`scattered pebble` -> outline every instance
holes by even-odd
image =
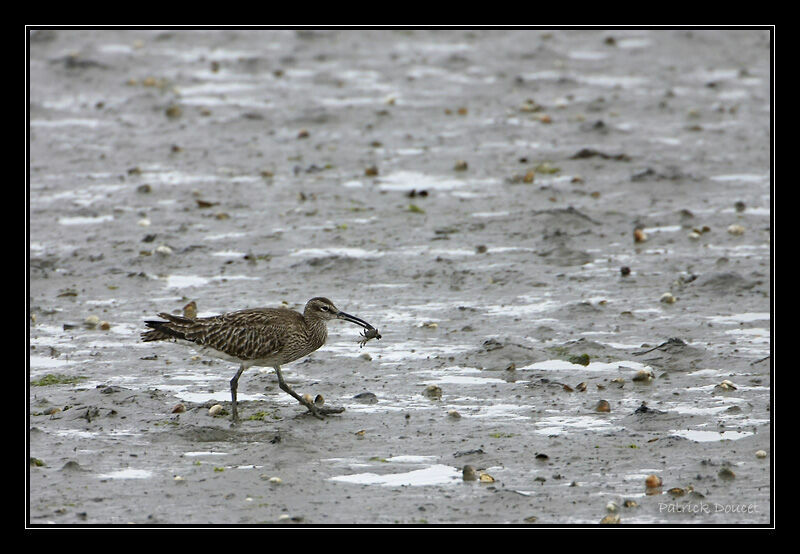
[[[623,277],[629,276],[631,272],[631,270],[629,267],[625,266],[624,266],[620,268],[620,272]]]
[[[599,400],[594,409],[597,412],[602,412],[606,413],[611,411],[609,402],[605,400]]]
[[[98,326],[98,328],[105,331],[110,329],[111,325],[108,321],[101,321]]]
[[[724,391],[737,390],[737,387],[729,380],[723,380],[721,383],[715,386],[715,389]]]
[[[168,256],[172,254],[173,250],[168,246],[164,245],[160,245],[155,249],[155,253],[156,253],[162,256]]]
[[[647,235],[642,228],[636,228],[633,233],[635,243],[641,243],[646,242],[648,238]]]
[[[650,372],[646,370],[640,370],[632,377],[632,381],[639,382],[645,382],[649,383],[654,379],[654,375]]]
[[[493,477],[487,473],[481,472],[479,477],[479,481],[482,482],[487,483],[491,483],[495,482],[495,481],[494,477]]]
[[[95,315],[91,315],[86,318],[86,319],[84,323],[87,328],[95,328],[100,322],[99,317]]]
[[[322,407],[323,406],[325,402],[324,397],[320,394],[318,394],[314,399],[313,404],[318,407]]]
[[[734,206],[736,211],[740,213],[745,211],[746,208],[746,204],[742,201],[737,201]]]
[[[363,392],[354,396],[353,399],[361,403],[370,404],[374,404],[378,402],[378,398],[374,393],[370,392]]]
[[[729,468],[727,467],[723,467],[718,473],[719,478],[727,480],[734,479],[736,476],[734,472]]]
[[[612,501],[613,502],[609,502],[606,506],[606,510],[609,512],[617,512],[619,508],[617,504]]]
[[[179,118],[182,114],[182,110],[179,105],[172,104],[167,108],[165,112],[168,118]]]
[[[470,465],[464,465],[462,472],[463,480],[468,481],[473,481],[478,479],[477,473],[474,467]]]
[[[450,410],[449,412],[448,410],[448,417],[450,417],[452,419],[460,419],[461,417],[460,413],[458,411],[454,410]]]
[[[647,476],[645,480],[645,484],[647,488],[656,488],[661,487],[663,482],[661,478],[656,475],[652,474]]]
[[[365,169],[365,176],[376,176],[380,173],[379,172],[377,167],[373,165]]]
[[[533,183],[535,178],[535,171],[531,170],[530,170],[523,176],[522,181],[527,184]]]
[[[282,479],[278,477],[270,477],[268,481],[272,484],[280,484],[282,483]]]
[[[620,516],[617,514],[607,514],[600,522],[600,524],[619,524],[621,520]]]
[[[214,404],[216,405],[211,406],[208,411],[208,414],[213,417],[218,415],[219,414],[223,411],[223,407],[219,404]]]
[[[695,231],[693,230],[688,234],[688,238],[692,240],[699,240],[701,237],[701,235]]]
[[[186,409],[185,405],[182,403],[178,403],[172,408],[171,413],[183,413],[187,410]]]
[[[744,234],[745,230],[746,229],[742,226],[737,224],[732,224],[734,225],[730,225],[727,229],[727,232],[732,235],[737,236]]]
[[[430,385],[423,390],[423,395],[429,398],[437,400],[441,399],[442,395],[442,390],[439,386],[435,385]]]
[[[767,452],[763,450],[758,450],[757,452],[756,450],[755,456],[762,459],[767,457]]]
[[[464,171],[468,169],[468,164],[466,161],[462,160],[458,160],[455,164],[454,166],[454,170],[459,171]]]
[[[671,293],[667,292],[663,294],[662,294],[660,298],[660,302],[669,304],[673,304],[676,302],[676,298]]]

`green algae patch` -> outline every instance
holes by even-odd
[[[33,386],[48,386],[62,384],[74,384],[86,379],[86,377],[76,376],[69,376],[61,374],[47,374],[39,379],[29,382]]]
[[[590,364],[590,358],[588,354],[585,353],[580,355],[573,355],[569,357],[567,361],[571,363],[586,366]]]

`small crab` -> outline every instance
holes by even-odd
[[[358,342],[361,348],[371,339],[381,339],[381,336],[377,328],[371,327],[366,329],[359,335],[364,338]]]

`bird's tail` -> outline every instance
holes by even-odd
[[[161,321],[151,320],[145,321],[145,325],[153,330],[141,333],[141,338],[143,342],[157,341],[162,340],[181,339],[188,340],[185,333],[186,327],[195,323],[195,321],[187,318],[166,313],[157,314],[168,321]]]

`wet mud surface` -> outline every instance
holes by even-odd
[[[617,514],[621,523],[745,524],[770,522],[770,77],[768,32],[629,31],[427,32],[41,31],[30,41],[30,524],[594,524]],[[250,307],[286,305],[300,309],[312,296],[323,296],[379,328],[383,338],[358,348],[358,327],[335,321],[326,347],[283,369],[291,386],[346,410],[319,422],[278,388],[273,370],[252,368],[239,381],[240,427],[207,411],[215,403],[230,411],[229,381],[237,368],[179,345],[138,342],[144,319],[197,302],[199,316]],[[494,479],[464,481],[465,464]],[[646,489],[645,478],[653,473],[664,481],[660,489]],[[109,324],[86,327],[89,315]],[[642,229],[647,240],[635,243],[634,229]]]

